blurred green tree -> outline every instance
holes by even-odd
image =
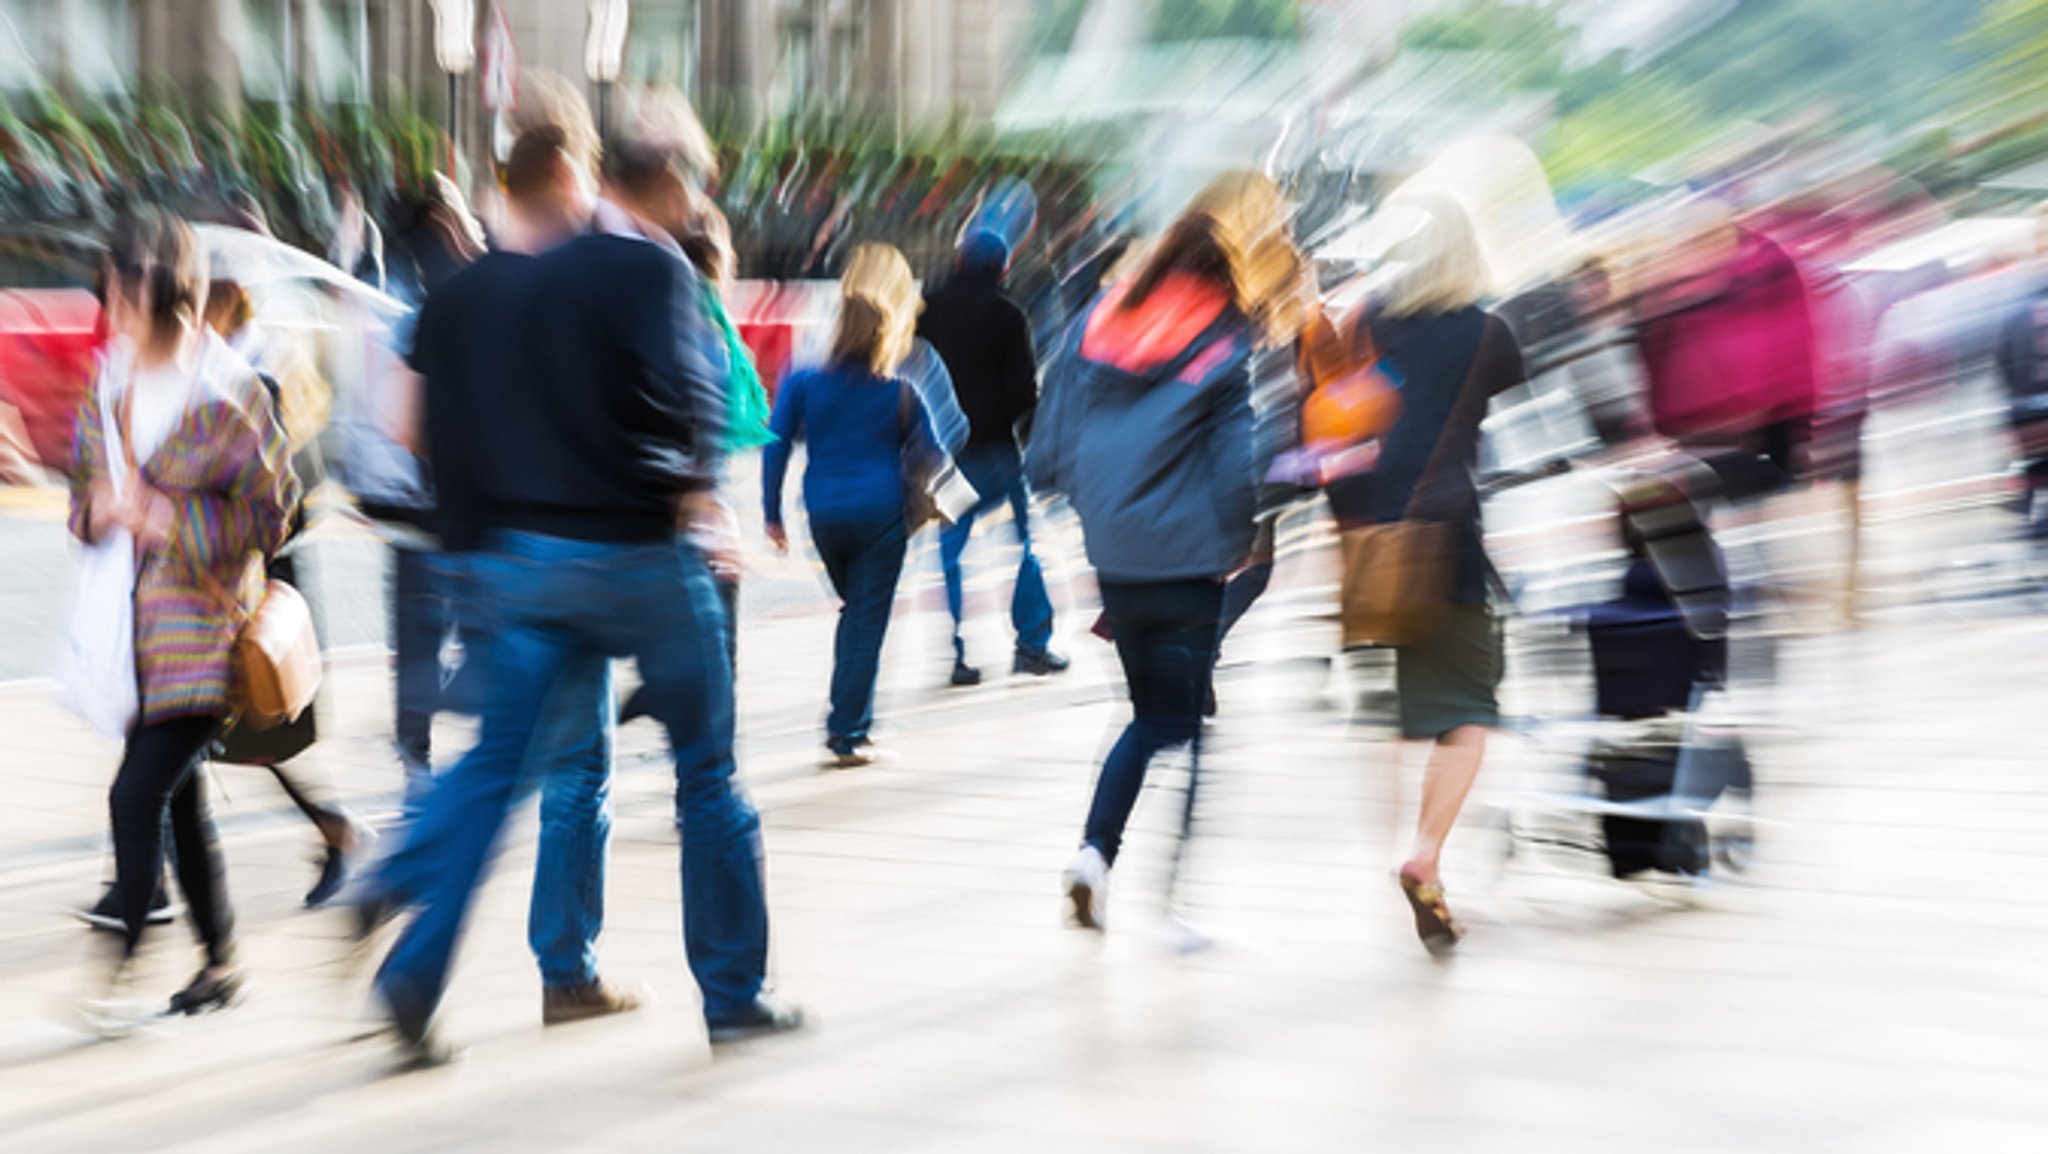
[[[1961,39],[1958,47],[1977,56],[1980,65],[1971,74],[1970,94],[1979,104],[1973,111],[1982,116],[1995,117],[2039,112],[2048,98],[2048,0],[1992,0],[1983,10],[1977,23]]]
[[[1295,39],[1299,30],[1295,0],[1153,0],[1150,15],[1149,32],[1151,40],[1163,42],[1226,38],[1239,39]]]

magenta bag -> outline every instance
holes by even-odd
[[[1816,325],[1809,292],[1796,264],[1781,247],[1760,235],[1744,231],[1731,265],[1713,278],[1712,296],[1668,309],[1643,321],[1638,332],[1639,349],[1647,376],[1651,417],[1658,433],[1682,440],[1741,436],[1776,422],[1811,417],[1818,406]]]

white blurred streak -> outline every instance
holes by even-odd
[[[351,297],[365,307],[386,316],[398,316],[410,311],[404,303],[351,277],[334,265],[272,238],[234,228],[199,223],[193,227],[209,255],[210,275],[217,279],[232,279],[248,288],[294,281],[309,281]]]
[[[2026,260],[2032,256],[2036,222],[2028,217],[1987,217],[1960,220],[1880,249],[1843,267],[1849,273],[1902,272],[1939,262],[1952,274],[1968,273],[1986,267]]]
[[[1572,251],[1571,236],[1556,206],[1547,177],[1537,156],[1521,141],[1505,135],[1491,134],[1455,143],[1394,191],[1390,204],[1434,192],[1460,203],[1473,223],[1497,293],[1505,295],[1536,280],[1563,271]]]
[[[1569,57],[1575,66],[1589,65],[1615,52],[1624,54],[1627,69],[1633,71],[1737,9],[1739,0],[1566,0],[1559,8],[1560,17],[1579,31]]]
[[[85,90],[105,94],[124,93],[137,68],[135,49],[137,43],[134,8],[127,0],[75,0],[63,8],[66,69],[73,82]]]
[[[18,5],[10,1],[5,10],[0,10],[0,89],[23,90],[39,87],[44,82],[36,62],[46,34],[47,7],[25,2]]]
[[[1363,217],[1328,243],[1318,248],[1315,255],[1317,259],[1333,263],[1367,265],[1380,263],[1396,244],[1417,232],[1425,221],[1425,215],[1416,209],[1390,201],[1382,210]]]

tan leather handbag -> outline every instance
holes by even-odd
[[[1342,642],[1346,648],[1365,646],[1403,646],[1421,641],[1437,629],[1448,603],[1453,561],[1449,553],[1455,542],[1449,525],[1418,519],[1405,519],[1391,523],[1354,527],[1341,535],[1343,573],[1340,591]]]
[[[195,565],[193,569],[226,610],[242,619],[230,653],[230,697],[240,723],[258,731],[295,721],[313,702],[322,680],[322,664],[317,635],[308,602],[290,583],[274,577],[267,579],[258,605],[252,613],[243,609],[241,599],[209,570]]]
[[[310,609],[302,595],[291,585],[279,579],[269,579],[257,609],[246,620],[236,638],[231,655],[234,698],[244,723],[258,730],[297,720],[316,696],[323,675],[320,653]]]

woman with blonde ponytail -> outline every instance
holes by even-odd
[[[779,552],[788,550],[781,495],[792,446],[801,439],[808,445],[803,490],[814,545],[841,603],[826,729],[829,768],[849,768],[873,763],[879,755],[870,737],[876,676],[907,544],[902,463],[906,447],[933,458],[941,453],[919,390],[897,374],[912,347],[918,290],[902,255],[888,246],[868,245],[856,250],[841,285],[841,304],[826,365],[794,374],[780,388],[769,428],[776,439],[763,452],[764,510],[768,536]]]

